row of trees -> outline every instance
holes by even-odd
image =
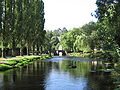
[[[103,25],[99,22],[89,22],[89,23],[84,25],[80,28],[74,28],[74,29],[69,31],[69,32],[65,34],[60,38],[62,38],[61,43],[64,47],[63,48],[68,51],[91,51],[91,49],[94,53],[94,49],[101,49],[105,51],[106,50],[116,50],[117,46],[117,42],[116,44],[115,40],[113,40],[113,35],[111,35],[112,33],[106,29],[104,25]]]
[[[36,47],[37,51],[39,51],[39,48],[42,47],[45,36],[44,26],[45,19],[44,18],[44,4],[42,0],[0,0],[0,43],[0,47],[2,51],[2,57],[5,56],[6,52],[5,54],[6,49],[12,49],[12,56],[15,56],[15,50],[16,48],[20,48],[20,55],[24,54],[23,53],[23,48],[27,47],[27,54],[29,54],[29,51],[32,49],[34,51]]]
[[[67,51],[82,52],[93,52],[93,54],[95,50],[99,51],[104,53],[105,57],[113,59],[113,57],[115,62],[118,61],[119,53],[119,45],[116,40],[114,34],[116,33],[107,26],[99,21],[97,22],[89,22],[89,23],[84,25],[80,28],[74,28],[74,29],[69,31],[69,32],[62,35],[61,38],[61,43],[60,41],[59,45],[62,45],[63,49],[63,50]],[[118,34],[117,32],[116,34]]]
[[[58,50],[58,48],[60,45],[60,39],[61,35],[63,35],[69,31],[64,27],[65,28],[60,29],[59,27],[57,30],[51,31],[47,30],[45,36],[45,40],[43,49],[45,50],[43,51],[49,51],[50,54],[52,52],[50,51]]]
[[[97,32],[98,27],[97,23],[93,22],[89,22],[89,23],[84,25],[80,28],[75,28],[72,30],[71,30],[67,33],[61,36],[61,41],[60,43],[65,51],[70,51],[79,52],[81,51],[86,52],[93,51],[94,53],[94,49],[98,47],[99,45],[97,41],[98,39],[97,35],[96,35],[98,31]]]
[[[61,36],[61,40],[60,44],[62,45],[64,50],[68,51],[72,51],[79,52],[79,51],[86,52],[94,52],[95,48],[96,49],[102,50],[104,53],[108,54],[109,57],[112,57],[116,59],[119,57],[120,39],[120,6],[120,1],[118,0],[97,0],[96,3],[97,7],[98,7],[96,11],[95,17],[99,19],[98,20],[97,22],[91,22],[82,26],[81,28],[75,28],[67,33]]]
[[[62,29],[54,30],[53,32],[51,31],[47,31],[46,36],[47,39],[45,40],[46,44],[44,45],[46,48],[46,50],[56,50],[54,49],[58,50],[58,48],[61,44],[63,50],[67,51],[70,52],[68,51],[81,52],[93,52],[93,54],[95,50],[97,50],[106,53],[104,54],[108,54],[107,57],[109,56],[116,57],[115,59],[118,58],[119,55],[118,50],[119,49],[118,45],[114,39],[114,36],[111,34],[115,34],[106,28],[108,28],[108,27],[99,21],[97,22],[89,22],[89,23],[84,25],[80,28],[73,28],[72,30],[66,31],[68,30],[64,28]],[[112,51],[114,52],[111,53],[111,51]],[[109,52],[110,51],[110,54]]]

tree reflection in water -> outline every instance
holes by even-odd
[[[16,89],[25,90],[69,90],[67,89],[74,90],[113,90],[113,86],[112,81],[109,75],[109,73],[102,72],[96,70],[104,68],[102,62],[98,61],[88,61],[90,60],[84,61],[85,60],[79,61],[78,60],[71,58],[62,57],[62,61],[59,57],[59,60],[55,61],[56,59],[57,58],[53,58],[52,60],[41,61],[35,62],[23,68],[22,68],[11,70],[4,72],[0,72],[0,90],[18,90]],[[70,67],[72,66],[77,66],[74,68]]]

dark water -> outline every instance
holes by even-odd
[[[54,57],[54,58],[42,61],[35,62],[23,68],[22,68],[11,70],[4,72],[0,72],[0,90],[113,90],[113,87],[111,79],[109,73],[102,72],[98,72],[95,70],[103,68],[102,63],[94,60],[88,59],[81,59],[69,57]]]

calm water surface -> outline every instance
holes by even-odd
[[[23,68],[22,68],[11,70],[4,72],[0,72],[0,90],[113,90],[113,87],[111,79],[109,73],[101,72],[97,72],[96,70],[103,68],[102,63],[91,59],[82,59],[70,57],[58,57],[58,56],[51,59],[40,61],[35,62]]]

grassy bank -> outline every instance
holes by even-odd
[[[73,56],[87,58],[100,59],[104,60],[102,61],[113,62],[118,62],[120,58],[119,57],[118,53],[114,51],[97,51],[93,53],[92,52],[86,53],[68,53],[69,56]]]
[[[35,61],[40,60],[51,58],[51,57],[47,55],[42,55],[44,56],[19,56],[11,58],[0,58],[0,71],[4,71],[9,69],[21,67],[25,66]]]
[[[84,58],[95,58],[93,59],[100,58],[102,54],[102,53],[69,53],[68,56],[74,56]]]

